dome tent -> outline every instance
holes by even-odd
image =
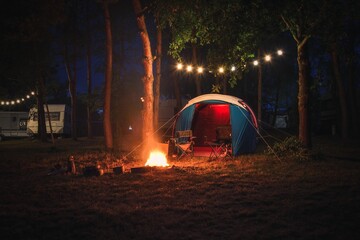
[[[216,128],[222,126],[231,126],[232,155],[236,156],[242,153],[249,153],[255,151],[256,145],[256,139],[258,127],[256,118],[252,110],[243,100],[233,96],[218,94],[204,94],[190,100],[177,115],[174,126],[173,134],[177,131],[192,130],[195,137],[195,146],[206,146],[206,139],[210,140],[216,138]]]

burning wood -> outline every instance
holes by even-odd
[[[162,152],[158,150],[156,150],[151,152],[149,157],[146,162],[144,167],[139,167],[131,168],[131,172],[134,173],[143,173],[150,172],[156,170],[168,169],[169,165],[167,162],[166,155]]]
[[[152,152],[151,152],[149,157],[146,163],[145,162],[145,166],[155,167],[167,167],[170,165],[167,162],[166,156],[163,152],[156,150]]]

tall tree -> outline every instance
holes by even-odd
[[[311,79],[310,74],[310,65],[308,51],[309,40],[313,34],[315,34],[318,28],[323,21],[325,16],[323,10],[326,4],[326,0],[316,1],[307,0],[297,1],[288,1],[285,3],[281,13],[281,18],[286,27],[290,32],[297,45],[298,78],[298,101],[299,123],[299,141],[306,147],[311,147],[311,135],[309,107],[310,107],[310,83]]]
[[[87,132],[88,138],[92,138],[93,136],[92,123],[92,108],[91,104],[92,88],[92,64],[91,57],[92,59],[91,42],[92,44],[90,25],[90,16],[89,3],[87,0],[85,8],[86,14],[85,18],[86,32],[85,40],[86,48],[86,63],[87,69],[86,73],[87,83]]]
[[[144,154],[147,155],[147,153],[150,149],[152,141],[154,125],[153,110],[154,103],[153,90],[153,85],[154,79],[152,67],[153,67],[153,56],[152,56],[150,40],[147,30],[144,14],[144,9],[142,8],[140,0],[132,0],[133,6],[135,12],[137,25],[140,35],[142,43],[143,51],[143,59],[144,75],[142,79],[144,87],[143,118],[143,127],[142,136],[145,143]]]
[[[160,20],[160,17],[158,13],[156,13],[156,25],[157,23],[156,32],[156,72],[154,84],[154,128],[158,130],[159,116],[160,94],[161,79],[161,75],[162,49],[162,28]]]
[[[351,44],[351,41],[348,41],[347,26],[351,26],[351,24],[355,19],[355,17],[359,10],[359,3],[354,2],[351,0],[342,1],[338,0],[331,0],[327,6],[326,12],[328,20],[326,22],[322,27],[319,35],[325,44],[331,56],[333,73],[340,107],[341,119],[341,136],[343,141],[347,140],[349,136],[349,127],[350,119],[348,99],[346,92],[346,75],[341,73],[341,66],[350,63],[346,61],[341,65],[340,57],[346,58],[344,49],[349,49],[344,45]],[[351,96],[350,92],[349,96]]]
[[[79,52],[80,44],[79,33],[80,29],[79,24],[79,11],[80,9],[79,0],[67,2],[67,20],[63,28],[63,54],[65,67],[67,75],[71,104],[71,135],[73,140],[77,140],[77,88],[78,66]]]
[[[18,41],[31,45],[31,50],[26,57],[28,60],[28,64],[34,63],[33,67],[34,69],[33,75],[35,76],[36,80],[37,96],[38,104],[39,134],[41,141],[47,142],[45,121],[44,104],[46,96],[45,89],[45,81],[49,74],[49,69],[51,65],[51,60],[50,56],[52,52],[50,47],[53,34],[49,29],[63,21],[63,1],[57,1],[51,0],[49,1],[39,0],[29,3],[26,1],[21,2],[22,10],[11,17],[14,17],[14,21],[11,26],[17,25],[17,29],[14,37]],[[17,69],[18,72],[22,70]]]
[[[105,78],[104,101],[104,129],[105,147],[109,150],[113,150],[113,141],[111,121],[111,95],[112,69],[112,63],[113,65],[112,58],[112,39],[111,22],[109,10],[109,0],[102,0],[105,22],[106,46],[106,53],[105,74]]]

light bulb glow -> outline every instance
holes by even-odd
[[[187,73],[188,72],[192,72],[193,68],[191,65],[188,65],[186,68]]]
[[[258,60],[256,60],[253,62],[254,66],[257,66],[259,64]]]
[[[197,70],[198,73],[203,73],[204,70],[203,67],[198,67]]]
[[[183,64],[182,63],[178,63],[176,67],[178,70],[182,70],[183,68]]]
[[[278,50],[277,53],[280,57],[281,56],[283,55],[283,51],[282,50]]]
[[[225,70],[224,67],[220,67],[218,71],[220,72],[218,73],[224,73]]]
[[[266,55],[264,59],[266,59],[264,60],[268,62],[271,61],[271,55]]]

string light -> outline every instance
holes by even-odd
[[[188,65],[186,68],[187,73],[188,72],[192,72],[193,68],[191,65]]]
[[[30,96],[35,96],[35,92],[33,91],[31,91],[30,94],[25,95],[25,97],[15,99],[11,100],[1,100],[0,103],[1,106],[5,106],[5,105],[7,106],[12,105],[19,104],[23,102],[25,102],[26,99],[30,99],[32,97]]]
[[[179,63],[175,66],[177,70],[184,70],[189,73],[191,72],[195,69],[198,74],[200,74],[204,73],[206,68],[202,67],[204,66],[200,66],[184,65],[183,63]],[[278,50],[272,54],[268,54],[259,60],[260,59],[255,59],[251,62],[253,66],[257,66],[263,62],[270,62],[272,59],[274,55],[281,56],[285,53],[280,49]],[[227,72],[234,72],[238,69],[234,66],[236,65],[232,65],[227,68],[224,67],[226,66],[221,66],[217,68],[217,70],[211,69],[207,69],[208,73],[212,73],[216,72],[220,74],[224,74]],[[243,69],[244,68],[248,67],[248,63],[244,63],[241,68]]]
[[[183,64],[182,63],[178,63],[177,65],[177,69],[180,70],[184,69],[183,68]]]

